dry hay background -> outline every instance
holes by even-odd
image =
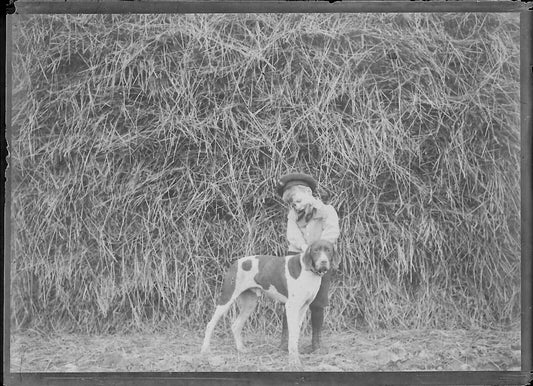
[[[430,14],[280,15],[48,15],[17,18],[14,34],[12,165],[12,327],[109,333],[172,320],[192,327],[207,321],[223,271],[236,256],[254,253],[283,254],[285,211],[273,190],[274,182],[283,173],[299,170],[311,173],[320,181],[322,198],[337,207],[343,232],[339,244],[343,262],[333,285],[328,323],[333,330],[354,327],[447,328],[506,325],[519,317],[519,72],[519,26],[514,14]],[[278,317],[271,303],[263,302],[251,325],[269,331],[277,327]]]

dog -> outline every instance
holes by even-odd
[[[319,289],[323,275],[338,264],[337,255],[334,245],[326,240],[320,240],[311,244],[303,253],[285,256],[272,256],[260,255],[243,257],[234,262],[226,273],[213,316],[207,325],[201,353],[206,355],[210,350],[210,341],[216,325],[220,318],[225,315],[235,301],[239,307],[239,314],[232,325],[232,331],[238,352],[244,352],[245,348],[242,339],[242,329],[246,321],[254,310],[259,296],[263,293],[275,300],[284,303],[288,328],[288,342],[289,364],[301,366],[298,349],[298,343],[301,326],[306,312],[317,293]]]

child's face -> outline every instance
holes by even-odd
[[[296,190],[292,195],[292,197],[290,203],[291,207],[297,212],[300,212],[305,209],[306,206],[312,203],[312,194],[302,190]]]

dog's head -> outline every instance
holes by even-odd
[[[324,240],[320,240],[313,243],[304,251],[303,260],[303,265],[306,270],[310,270],[321,276],[332,268],[337,266],[338,262],[337,254],[335,246],[331,242]]]

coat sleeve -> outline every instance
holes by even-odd
[[[335,209],[331,205],[327,205],[324,209],[326,214],[324,221],[324,227],[322,231],[321,239],[323,239],[336,244],[338,237],[339,239],[340,233],[339,220],[338,215]]]
[[[288,214],[287,219],[287,239],[289,244],[289,248],[291,247],[299,249],[301,251],[305,250],[307,246],[307,243],[300,229],[297,224],[296,219],[297,221],[295,212],[291,210]]]

